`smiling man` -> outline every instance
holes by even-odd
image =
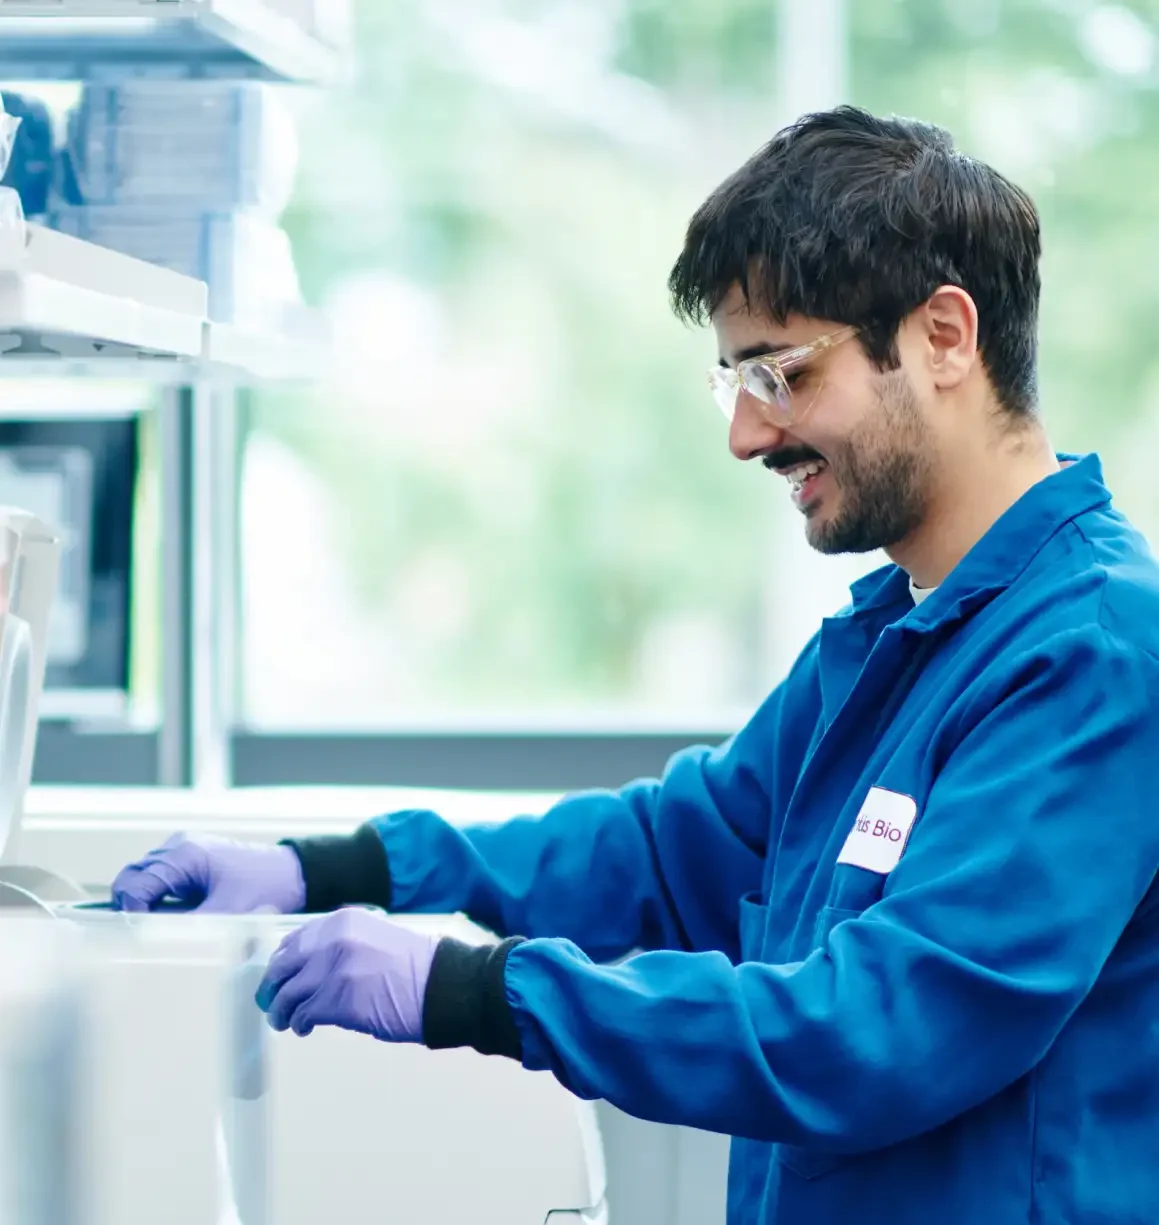
[[[1143,1222],[1159,1220],[1159,825],[1151,764],[1159,755],[1159,570],[1143,539],[1113,507],[1096,457],[1056,458],[1035,395],[1040,230],[1031,200],[990,168],[960,154],[940,129],[845,108],[805,118],[779,134],[698,210],[670,282],[678,313],[714,325],[721,364],[709,376],[736,457],[784,473],[810,543],[824,553],[885,549],[892,563],[854,584],[851,605],[825,620],[786,678],[726,745],[678,754],[661,778],[568,797],[543,816],[459,831],[426,810],[389,814],[346,836],[262,848],[181,836],[123,871],[113,886],[118,905],[144,910],[170,894],[215,910],[337,911],[298,929],[272,959],[258,999],[277,1029],[339,1025],[387,1040],[470,1047],[552,1071],[566,1086],[644,1117],[732,1134],[728,1220],[735,1225],[885,1225]],[[351,902],[401,911],[464,911],[503,938],[483,949],[431,939]],[[793,600],[794,574],[773,578]]]

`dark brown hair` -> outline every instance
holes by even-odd
[[[1037,211],[1029,196],[989,166],[959,152],[945,129],[910,119],[878,117],[855,107],[846,106],[806,116],[781,131],[710,196],[690,221],[684,247],[668,279],[674,310],[684,320],[704,323],[738,282],[753,309],[762,309],[781,324],[790,313],[856,325],[866,354],[882,369],[897,368],[897,329],[941,284],[957,285],[970,294],[979,312],[979,351],[1000,405],[1015,417],[1034,413],[1037,401],[1036,364],[1041,241]]]

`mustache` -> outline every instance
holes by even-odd
[[[761,461],[767,470],[781,469],[799,466],[811,462],[827,462],[824,457],[813,449],[801,447],[781,448],[771,452],[764,456]]]

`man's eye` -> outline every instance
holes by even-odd
[[[778,386],[777,377],[773,370],[763,365],[757,364],[749,371],[749,380],[753,387],[758,392],[762,391],[771,396],[776,394]]]

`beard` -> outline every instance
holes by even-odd
[[[829,519],[814,514],[806,519],[806,537],[811,547],[824,554],[865,553],[894,545],[916,531],[927,514],[934,467],[935,444],[910,381],[900,369],[883,376],[875,390],[878,411],[872,412],[844,444],[827,452],[829,467],[841,496],[835,514]]]

